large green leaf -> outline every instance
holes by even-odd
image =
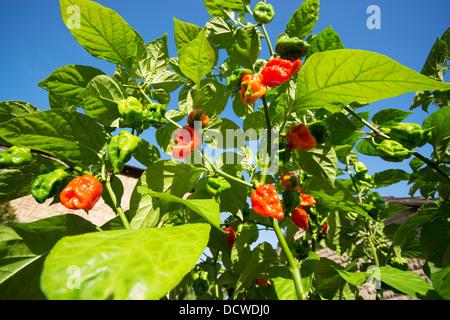
[[[48,299],[87,300],[109,299],[124,300],[159,299],[180,282],[186,273],[190,271],[197,261],[205,248],[209,239],[210,225],[203,223],[196,223],[164,228],[155,228],[135,230],[119,230],[99,232],[77,236],[65,237],[57,243],[48,256],[45,261],[41,279],[41,288]],[[67,272],[74,269],[73,273]]]
[[[187,199],[187,200],[165,193],[155,192],[149,189],[145,186],[141,186],[137,188],[137,192],[144,194],[149,195],[154,198],[156,198],[160,201],[166,203],[179,203],[183,205],[196,213],[205,219],[214,226],[220,230],[222,230],[220,226],[220,212],[218,203],[213,199]]]
[[[117,105],[120,100],[126,99],[128,95],[123,87],[112,77],[105,75],[98,75],[91,80],[83,91],[78,96],[78,98],[82,99],[82,106],[88,116],[94,119],[98,122],[108,126],[118,126],[119,119],[120,115],[118,111]]]
[[[330,50],[343,49],[344,47],[339,35],[332,29],[332,26],[329,26],[317,35],[311,42],[311,46],[306,55],[304,59],[308,59],[313,53],[328,51]]]
[[[261,50],[260,36],[256,28],[246,29],[239,28],[234,31],[232,39],[233,39],[231,46],[226,48],[228,54],[231,59],[238,63],[245,68],[252,69],[254,64],[258,58]]]
[[[450,218],[450,204],[443,202],[436,201],[434,202],[428,203],[419,208],[415,214],[409,217],[404,221],[394,234],[393,241],[392,245],[397,256],[401,258],[401,252],[402,248],[406,246],[416,234],[416,229],[419,228],[426,223],[435,219],[442,218]]]
[[[194,40],[185,45],[179,50],[178,55],[180,68],[184,75],[191,79],[195,84],[199,85],[202,78],[208,73],[209,73],[214,65],[215,57],[215,53],[208,41],[206,37],[206,29],[202,29]]]
[[[61,159],[81,165],[88,166],[98,164],[101,162],[99,154],[106,144],[105,134],[102,127],[89,117],[83,114],[75,112],[63,112],[56,109],[22,115],[0,125],[0,136],[13,145],[17,145],[44,152]]]
[[[27,102],[22,101],[18,101],[12,100],[14,101],[6,101],[0,102],[0,123],[2,123],[12,119],[23,114],[33,113],[34,112],[38,112],[39,110],[38,108],[34,106]]]
[[[65,236],[97,231],[95,225],[76,215],[69,214],[55,216],[28,223],[8,222],[0,226],[0,299],[28,299],[43,298],[39,288],[39,277],[41,272],[44,259],[58,240]]]
[[[74,105],[78,105],[81,101],[77,96],[86,88],[91,79],[99,75],[105,74],[101,70],[89,66],[77,65],[68,65],[59,68],[54,71],[46,78],[38,83],[38,86],[52,93],[53,97],[57,97],[65,100]]]
[[[296,91],[296,101],[294,106],[296,110],[314,109],[323,107],[332,112],[340,111],[344,106],[353,102],[368,103],[397,96],[409,92],[433,89],[450,89],[450,84],[433,80],[415,71],[404,66],[392,59],[377,53],[367,51],[348,49],[339,49],[314,54],[307,60],[298,75],[298,83]]]
[[[175,42],[177,50],[180,50],[183,46],[187,44],[196,38],[201,29],[199,26],[190,23],[184,22],[179,20],[174,17],[173,19],[174,21],[174,34]]]
[[[95,57],[107,60],[107,61],[125,66],[130,70],[136,56],[138,42],[136,33],[121,16],[114,11],[99,4],[93,1],[85,0],[60,0],[61,15],[64,22],[74,37],[89,53]]]
[[[156,76],[167,71],[169,64],[169,56],[167,40],[167,34],[164,35],[150,42],[145,46],[142,39],[142,41],[138,51],[138,63],[141,69],[142,77],[147,80],[151,80],[157,82]]]
[[[289,20],[285,29],[285,31],[289,36],[293,37],[297,37],[302,39],[309,35],[316,23],[318,19],[319,15],[319,8],[320,0],[305,0],[300,6],[293,14]]]
[[[224,12],[223,10],[225,10],[233,12],[245,12],[245,8],[244,4],[242,0],[204,0],[204,4],[209,14],[213,17],[217,17],[228,18],[228,17]]]

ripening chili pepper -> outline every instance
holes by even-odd
[[[300,206],[299,206],[292,212],[291,217],[291,218],[295,225],[304,230],[308,230],[309,225],[307,212]]]
[[[228,89],[234,93],[235,93],[239,92],[241,85],[242,78],[246,75],[252,74],[253,73],[251,69],[237,69],[232,72],[232,73],[227,79],[227,85]]]
[[[99,180],[93,176],[89,175],[83,175],[75,178],[61,191],[60,196],[60,201],[66,208],[75,210],[80,209],[87,211],[91,210],[100,198],[103,190],[103,186]]]
[[[305,124],[299,124],[292,127],[286,134],[286,139],[291,149],[308,150],[314,148],[316,145],[316,140],[311,134],[308,128]]]
[[[281,183],[282,188],[285,190],[291,190],[296,189],[300,182],[299,179],[296,174],[292,173],[285,173],[280,177]]]
[[[275,185],[266,184],[262,184],[252,192],[251,197],[252,206],[254,211],[262,216],[267,216],[281,220],[284,218],[284,214],[280,198],[277,193]]]
[[[315,205],[316,204],[316,200],[312,196],[305,194],[300,194],[301,198],[301,200],[300,204],[302,207],[306,207]]]
[[[265,2],[261,1],[256,4],[253,11],[253,16],[256,22],[264,24],[266,24],[270,23],[273,19],[275,15],[274,7],[270,4],[266,4]]]
[[[291,59],[291,60],[279,58],[273,58],[268,62],[261,72],[263,78],[265,83],[270,87],[276,87],[287,81],[292,76],[297,73],[300,69],[302,65],[302,61],[297,59]]]
[[[240,91],[240,95],[241,99],[244,104],[251,104],[255,103],[257,99],[261,97],[266,93],[268,89],[263,77],[260,73],[255,73],[253,74],[247,74],[242,77]]]
[[[4,151],[0,152],[0,169],[10,166],[19,166],[30,163],[32,160],[32,156],[31,151],[29,148],[13,146],[8,149]]]
[[[275,47],[275,51],[279,56],[280,58],[285,59],[299,59],[303,58],[306,54],[310,47],[311,46],[307,42],[302,40],[297,37],[290,37],[285,33],[281,33],[277,38]]]
[[[226,236],[227,241],[229,245],[230,250],[231,250],[235,242],[237,237],[236,234],[235,230],[231,227],[225,227],[223,230],[227,231]]]
[[[44,203],[48,198],[53,197],[56,193],[59,187],[69,175],[67,172],[60,168],[52,168],[41,171],[38,176],[34,181],[31,187],[31,193],[35,199],[39,203]]]
[[[209,124],[210,120],[209,116],[205,114],[204,114],[200,108],[196,108],[188,115],[187,122],[189,126],[194,127],[194,122],[197,121],[201,121],[202,126],[205,126]]]
[[[201,142],[201,138],[197,131],[193,127],[186,125],[181,128],[176,130],[173,134],[173,138],[176,144],[176,145],[171,147],[172,157],[176,159],[185,159],[191,154],[193,150],[199,146]]]

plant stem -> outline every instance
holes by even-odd
[[[267,129],[268,131],[267,141],[266,142],[267,146],[266,153],[267,151],[266,157],[264,160],[264,165],[262,169],[261,178],[261,184],[264,184],[266,179],[268,167],[268,164],[266,163],[267,157],[267,155],[270,160],[271,152],[271,141],[272,137],[271,132],[272,128],[267,101],[265,96],[264,94],[261,98],[263,102],[264,111]]]
[[[298,300],[304,300],[304,294],[301,282],[300,271],[299,265],[293,256],[283,235],[279,226],[278,222],[276,218],[272,218],[273,226],[274,229],[280,244],[285,254],[288,261],[289,269],[292,275],[297,296]]]
[[[120,205],[120,204],[117,203],[117,199],[111,185],[110,179],[109,177],[105,183],[105,184],[108,191],[117,214],[118,214],[125,228],[126,229],[131,230],[131,228],[127,218],[123,210]]]
[[[271,59],[274,55],[274,53],[272,45],[266,29],[264,24],[261,24],[261,28],[263,32],[266,39],[267,44],[268,44],[270,55]]]
[[[244,185],[248,187],[254,188],[254,185],[244,180],[240,179],[239,178],[229,174],[219,169],[215,163],[205,154],[204,154],[201,152],[202,157],[210,164],[214,171],[216,173],[224,177]]]

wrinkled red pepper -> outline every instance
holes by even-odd
[[[263,77],[259,72],[254,74],[247,74],[243,76],[241,82],[240,95],[241,99],[244,104],[251,104],[255,103],[257,99],[261,97],[266,93],[268,89]]]
[[[251,197],[252,206],[254,211],[262,216],[267,216],[281,220],[284,218],[284,214],[280,198],[277,193],[275,185],[266,184],[262,184],[257,187],[255,191],[252,192]]]
[[[276,87],[287,81],[292,76],[297,73],[300,69],[302,65],[302,61],[297,59],[289,59],[275,58],[268,61],[266,65],[261,72],[265,82],[269,87]]]
[[[60,196],[60,201],[66,208],[75,210],[80,209],[87,211],[91,210],[100,198],[103,190],[103,186],[99,180],[93,176],[89,175],[83,175],[75,178],[61,191]]]
[[[299,206],[292,212],[291,217],[291,218],[295,225],[304,230],[308,230],[309,225],[307,212],[300,206]]]
[[[172,157],[176,159],[184,159],[188,157],[196,147],[200,146],[201,139],[200,135],[195,131],[193,127],[188,125],[176,130],[173,134],[173,138],[176,144],[176,145],[171,147]]]
[[[308,128],[305,124],[299,124],[292,127],[286,134],[286,140],[291,148],[291,149],[308,150],[314,148],[316,145],[316,140],[311,134]]]

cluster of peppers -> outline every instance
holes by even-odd
[[[175,145],[171,147],[172,157],[175,159],[184,159],[188,157],[201,143],[201,137],[199,133],[195,128],[195,122],[200,122],[201,124],[200,128],[201,128],[209,124],[210,120],[209,116],[203,113],[201,109],[197,108],[192,111],[188,116],[187,120],[188,124],[179,129],[175,130],[172,136],[175,143]]]
[[[166,124],[167,121],[165,117],[166,106],[160,104],[154,103],[149,104],[144,107],[138,99],[132,96],[131,96],[126,99],[122,99],[118,104],[118,111],[120,115],[120,124],[126,127],[130,127],[134,129],[138,132],[141,132],[147,129],[151,126],[158,128]]]
[[[310,46],[308,43],[295,37],[290,37],[284,33],[278,36],[275,51],[277,56],[268,61],[259,73],[255,73],[249,69],[236,69],[227,80],[227,87],[234,93],[239,92],[241,100],[245,104],[253,104],[260,98],[266,94],[268,87],[273,88],[277,87],[287,81],[300,70],[302,63],[301,59],[305,56]],[[261,2],[255,6],[254,17],[257,22],[263,23],[267,23],[271,21],[270,17],[273,18],[273,7],[269,4],[265,4]]]
[[[432,137],[431,129],[424,130],[419,124],[411,123],[399,123],[389,128],[382,128],[391,138],[387,140],[383,140],[380,144],[375,144],[376,151],[379,157],[386,161],[393,162],[400,162],[411,157],[414,153],[411,149],[424,146]]]

